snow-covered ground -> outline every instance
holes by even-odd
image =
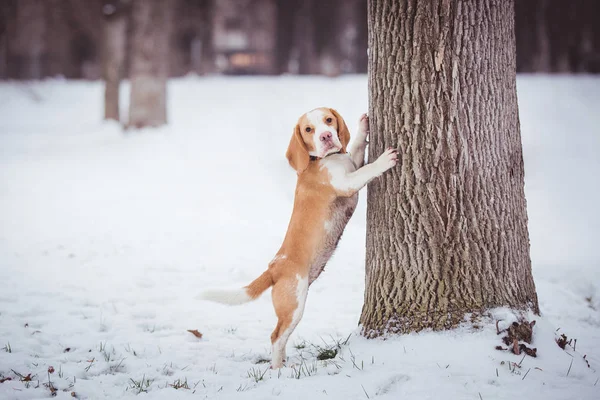
[[[585,399],[600,398],[600,210],[600,77],[520,77],[518,82],[534,275],[543,314],[533,329],[538,358],[522,357],[493,349],[501,343],[492,322],[478,330],[464,327],[450,332],[412,334],[384,340],[366,340],[358,335],[357,323],[363,301],[365,213],[365,193],[327,270],[311,288],[305,314],[289,345],[290,366],[278,371],[268,370],[269,338],[275,323],[269,293],[250,305],[230,307],[193,300],[202,288],[245,285],[262,272],[282,241],[291,211],[296,176],[283,156],[296,118],[303,112],[321,105],[336,107],[353,127],[368,103],[365,76],[338,78],[184,78],[169,82],[169,127],[123,134],[116,124],[101,122],[102,87],[100,83],[49,81],[38,83],[0,83],[0,382],[0,399],[44,398],[50,396],[49,379],[60,398],[102,399],[141,398],[288,399]],[[316,361],[316,352],[339,341],[341,350],[334,360]],[[561,333],[577,339],[576,349],[561,350],[553,340]],[[503,328],[511,319],[504,310],[495,310]],[[187,329],[197,329],[205,336],[196,339]],[[33,378],[23,383],[16,373]],[[128,98],[123,87],[123,109]]]

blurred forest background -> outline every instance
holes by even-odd
[[[100,79],[112,74],[125,79],[137,70],[146,68],[162,75],[172,76],[218,74],[317,74],[329,76],[352,73],[365,73],[367,69],[367,0],[0,0],[0,79],[16,79],[27,80],[61,76],[70,79]],[[515,0],[518,72],[571,73],[600,73],[600,0]]]

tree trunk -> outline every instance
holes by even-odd
[[[111,120],[120,121],[119,102],[119,92],[120,82],[123,75],[126,46],[127,20],[128,2],[121,0],[110,0],[105,2],[103,9],[103,13],[105,17],[104,28],[104,35],[103,64],[105,84],[105,94],[104,101],[105,109],[104,120]]]
[[[500,306],[539,311],[531,269],[524,183],[524,172],[516,92],[514,19],[513,2],[500,0],[369,0],[369,59],[370,143],[369,158],[373,159],[389,146],[398,148],[401,155],[401,166],[368,185],[365,301],[360,321],[365,336],[374,337],[387,333],[400,333],[432,328],[436,330],[454,327],[469,313],[482,312],[489,308]]]
[[[298,7],[295,15],[293,39],[293,49],[291,58],[293,67],[291,72],[299,74],[317,74],[320,70],[320,64],[318,66],[315,36],[314,30],[316,29],[315,23],[312,12],[314,5],[314,0],[299,0],[297,3]]]
[[[8,30],[9,22],[11,14],[11,10],[15,6],[8,1],[0,3],[0,79],[4,79],[8,78]]]
[[[169,35],[172,22],[171,17],[172,5],[170,0],[133,0],[132,17],[133,26],[132,31],[131,80],[131,89],[129,115],[129,126],[138,128],[150,126],[154,127],[166,124],[167,120],[166,105],[169,47]]]
[[[10,37],[9,42],[9,47],[10,61],[8,64],[8,73],[9,77],[19,79],[42,79],[44,72],[44,59],[46,28],[44,13],[46,8],[43,0],[20,0],[16,2],[16,9],[15,20],[12,25],[13,31],[9,33]]]

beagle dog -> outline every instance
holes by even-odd
[[[336,110],[328,108],[317,108],[301,116],[294,129],[286,154],[289,164],[297,171],[297,181],[293,211],[287,232],[282,245],[265,272],[247,286],[240,289],[230,290],[212,290],[202,293],[201,298],[227,304],[240,304],[256,299],[268,288],[272,286],[272,299],[278,322],[271,336],[272,348],[272,368],[281,368],[286,358],[286,343],[302,317],[309,286],[317,279],[335,250],[345,228],[357,205],[358,191],[370,181],[397,164],[397,150],[387,149],[374,163],[363,165],[368,133],[368,118],[366,114],[360,118],[357,136],[349,149],[350,133],[344,120]]]

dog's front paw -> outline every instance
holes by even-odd
[[[382,173],[388,170],[397,165],[398,159],[398,154],[397,149],[389,148],[375,161],[380,168]]]
[[[369,134],[369,118],[367,114],[365,113],[359,118],[357,135],[357,139],[361,140],[365,142],[366,142],[367,139]]]

